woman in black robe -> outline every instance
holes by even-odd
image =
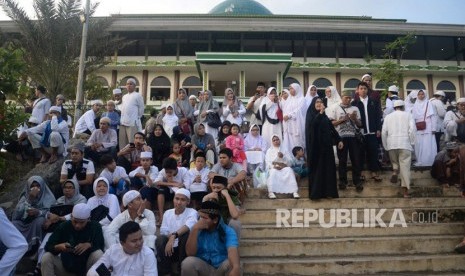
[[[333,145],[337,144],[339,148],[343,147],[340,136],[325,113],[325,108],[323,102],[320,98],[315,98],[308,109],[306,116],[306,138],[307,162],[310,172],[309,179],[309,197],[313,200],[324,198],[338,198],[335,157],[334,156]]]
[[[153,165],[157,167],[159,171],[162,169],[162,163],[165,158],[169,156],[171,149],[171,142],[170,138],[167,134],[162,125],[156,123],[153,134],[147,139],[147,143],[152,149],[153,155],[152,159],[153,161]]]

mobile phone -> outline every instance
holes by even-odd
[[[131,148],[135,148],[135,144],[133,143],[129,143],[130,147]]]
[[[67,244],[64,246],[68,249],[74,249],[74,247],[68,244]]]
[[[111,276],[111,274],[110,270],[106,267],[104,263],[101,263],[96,269],[97,274],[100,276]]]

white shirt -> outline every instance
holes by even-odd
[[[186,186],[186,187],[191,193],[196,192],[207,192],[208,182],[209,184],[209,179],[208,175],[210,171],[210,170],[207,166],[202,169],[202,170],[198,171],[197,168],[191,168],[189,171],[189,176],[190,182],[189,180]],[[198,174],[199,175],[201,176],[201,182],[199,183],[194,181]]]
[[[51,106],[51,102],[48,98],[44,97],[43,98],[39,98],[35,100],[33,104],[33,108],[31,116],[36,118],[41,122],[45,121],[46,119],[45,115],[49,113],[49,110]]]
[[[120,214],[120,206],[118,200],[118,198],[113,194],[107,194],[107,196],[103,198],[100,198],[96,196],[90,197],[87,203],[88,207],[92,210],[96,208],[100,205],[103,205],[109,208],[109,211],[108,216],[112,218],[112,219],[116,217]],[[108,226],[111,222],[108,218],[107,216],[98,222],[103,226]]]
[[[188,169],[184,167],[177,167],[178,171],[176,175],[173,177],[173,181],[181,183],[186,187],[188,186],[190,182],[189,173]],[[162,169],[159,173],[155,181],[153,182],[166,182],[167,180],[165,169]],[[170,187],[170,188],[172,192],[176,192],[179,188],[175,187]]]
[[[120,166],[116,166],[114,172],[111,172],[106,168],[101,172],[100,177],[103,177],[107,179],[110,183],[114,183],[116,179],[118,181],[122,178],[129,182],[129,179],[127,174],[124,168]]]
[[[122,245],[118,243],[109,248],[103,255],[90,269],[87,273],[87,276],[98,276],[98,274],[95,270],[103,263],[107,268],[112,267],[113,269],[111,276],[139,276],[158,275],[156,258],[154,253],[148,246],[143,246],[140,252],[130,255],[124,252]]]
[[[175,213],[175,209],[170,209],[164,212],[162,224],[160,230],[160,234],[168,236],[172,233],[178,230],[185,225],[191,230],[193,226],[194,226],[198,219],[198,214],[196,210],[192,208],[186,208],[182,214],[176,215]],[[178,247],[178,239],[176,239],[172,247]]]
[[[364,106],[365,118],[365,123],[367,131],[368,132],[364,134],[374,134],[370,131],[369,126],[369,122],[367,106],[368,104],[368,96],[364,98],[364,99],[360,97],[360,101],[362,102]]]
[[[382,138],[383,146],[386,150],[399,149],[404,149],[408,150],[413,151],[413,147],[411,146],[415,143],[416,127],[412,116],[409,112],[397,110],[392,113],[386,116],[383,123],[382,132]]]
[[[150,168],[148,174],[153,183],[154,182],[155,182],[159,174],[158,168],[155,166],[150,166]],[[144,168],[141,166],[139,166],[139,167],[129,173],[129,177],[136,177],[136,174],[140,174],[147,175]],[[145,184],[145,179],[142,179],[144,184]]]
[[[74,132],[74,137],[78,134],[84,133],[87,129],[91,131],[92,132],[97,129],[95,127],[95,122],[96,116],[95,112],[91,109],[91,110],[86,111],[79,119],[76,123],[75,129]]]
[[[129,93],[124,95],[122,99],[121,110],[121,122],[120,120],[122,126],[135,126],[139,120],[143,115],[144,109],[144,102],[142,97],[139,93],[134,91],[135,92]]]
[[[3,275],[9,275],[16,266],[16,265],[28,249],[28,244],[23,236],[17,229],[8,219],[3,209],[0,207],[0,224],[1,228],[0,235],[0,242],[4,244],[7,248],[5,254],[1,257],[0,262],[0,270]]]
[[[227,120],[231,122],[232,124],[236,124],[240,126],[241,126],[243,119],[243,117],[242,117],[246,112],[246,110],[243,104],[241,102],[237,111],[238,112],[238,116],[236,117],[234,117],[230,110],[228,105],[223,105],[223,121]]]
[[[116,147],[117,143],[117,134],[115,130],[110,128],[109,128],[105,134],[101,129],[97,129],[93,131],[90,137],[87,141],[86,144],[87,146],[91,146],[96,143],[101,143],[102,147],[98,148],[96,152],[101,152],[108,151],[110,147]]]
[[[149,210],[145,209],[143,215],[146,217],[142,218],[137,217],[134,221],[139,224],[142,231],[143,236],[144,244],[150,248],[155,249],[156,234],[156,225],[155,216],[153,212]],[[105,248],[109,248],[114,244],[119,244],[119,228],[125,223],[132,220],[127,209],[116,217],[104,231]]]
[[[59,132],[63,138],[64,138],[65,142],[64,144],[68,143],[69,139],[69,131],[68,127],[67,122],[63,120],[59,123],[58,124],[58,120],[56,116],[53,116],[51,120],[51,126],[50,126],[52,131]],[[45,131],[48,121],[46,121],[34,127],[25,130],[25,131],[28,135],[33,134],[41,134]]]
[[[163,122],[163,127],[168,136],[171,137],[173,133],[173,128],[178,125],[178,121],[179,119],[174,113],[172,114],[165,114],[165,115],[162,120]]]
[[[250,125],[256,124],[258,125],[262,125],[262,121],[257,119],[255,115],[259,110],[261,107],[262,101],[266,98],[266,94],[265,92],[264,96],[259,97],[253,104],[252,109],[253,112],[250,117]],[[254,98],[254,96],[252,96],[249,100],[249,102],[252,102]]]
[[[436,112],[436,127],[435,131],[438,132],[444,132],[444,128],[443,124],[446,112],[446,109],[444,103],[440,100],[435,98],[431,98],[433,99],[430,99],[430,103],[433,107]]]

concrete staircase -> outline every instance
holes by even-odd
[[[413,184],[411,192],[413,198],[405,199],[401,197],[400,187],[389,182],[390,172],[382,173],[383,182],[377,183],[369,180],[365,182],[364,192],[356,193],[354,186],[339,192],[340,199],[326,199],[315,201],[308,199],[307,179],[303,179],[299,184],[299,192],[302,198],[297,200],[284,195],[275,200],[268,199],[266,190],[251,189],[244,205],[247,211],[240,219],[243,224],[240,252],[244,275],[343,275],[347,274],[364,275],[436,275],[440,274],[455,275],[465,275],[465,255],[460,255],[453,252],[454,247],[464,237],[465,199],[460,198],[458,189],[454,187],[446,188],[440,187],[427,171],[412,172]],[[284,217],[286,210],[297,210],[308,209],[309,221],[304,222],[304,212],[296,212],[287,219],[282,219],[290,224],[277,223],[277,217]],[[337,227],[337,215],[344,215],[355,221],[343,227]],[[380,227],[380,220],[388,226],[392,218],[399,219],[401,214],[404,218],[407,227],[403,227],[399,220],[391,227]],[[290,227],[293,219],[298,227]],[[340,226],[344,224],[348,220],[339,220]],[[347,209],[338,212],[330,209]],[[335,222],[331,228],[331,218]],[[365,171],[366,176],[371,175]]]

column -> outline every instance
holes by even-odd
[[[276,85],[277,93],[279,94],[283,89],[283,76],[281,71],[279,71],[278,73],[277,71]]]
[[[337,72],[336,75],[336,87],[337,91],[341,92],[339,93],[342,94],[341,76],[341,73],[339,72]]]
[[[464,76],[463,75],[459,75],[458,77],[459,89],[459,93],[460,97],[465,97],[464,79]]]
[[[309,73],[308,71],[304,71],[303,74],[303,80],[304,88],[303,86],[304,94],[305,94],[309,87]]]
[[[148,70],[143,70],[142,74],[141,91],[142,89],[141,94],[144,100],[144,103],[148,102],[147,101],[147,96],[148,78]]]
[[[239,80],[239,96],[241,97],[245,97],[246,82],[245,75],[245,71],[241,71],[240,73]]]
[[[117,82],[117,78],[118,72],[117,70],[112,70],[111,83],[111,87],[116,87]]]
[[[428,94],[429,98],[432,98],[434,91],[433,78],[432,74],[428,74],[427,77],[427,84]]]
[[[175,70],[174,73],[174,85],[175,95],[176,95],[178,90],[181,88],[180,83],[180,70]]]
[[[206,91],[204,90],[209,90],[209,75],[207,70],[203,70],[202,72],[203,86],[203,90]]]

